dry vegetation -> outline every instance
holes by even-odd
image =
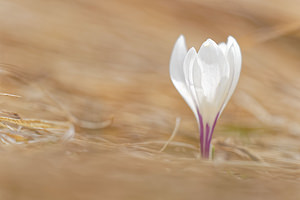
[[[182,199],[300,199],[300,193],[300,91],[300,22],[299,1],[219,0],[170,0],[162,1],[132,0],[72,0],[39,1],[35,0],[0,0],[0,90],[1,94],[0,133],[1,144],[0,149],[0,199],[9,199]],[[174,43],[180,33],[185,35],[189,46],[198,46],[209,37],[219,42],[226,40],[228,35],[233,35],[241,45],[243,59],[243,67],[239,85],[216,128],[213,141],[216,150],[214,160],[209,162],[200,160],[196,122],[191,112],[171,83],[168,71],[169,57]],[[176,136],[165,146],[173,131],[177,125]]]

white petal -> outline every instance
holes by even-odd
[[[192,80],[193,86],[194,96],[197,107],[200,113],[205,113],[206,105],[207,105],[206,101],[206,97],[204,95],[202,84],[202,80],[201,82],[202,77],[201,62],[197,54],[193,64],[191,67],[191,72],[190,79]]]
[[[170,61],[170,76],[173,83],[175,87],[190,107],[197,118],[197,113],[195,105],[191,95],[187,87],[186,82],[184,75],[183,63],[187,53],[187,50],[184,37],[182,34],[177,40],[173,49],[173,50]]]
[[[192,77],[191,78],[192,72],[192,67],[194,62],[197,57],[197,55],[196,51],[194,47],[192,47],[188,52],[185,57],[183,64],[183,68],[184,76],[187,86],[189,86],[193,84]]]
[[[197,108],[196,104],[197,106],[196,92],[194,87],[193,76],[193,66],[197,58],[197,54],[195,49],[193,48],[191,48],[188,52],[184,60],[183,66],[184,70],[184,75],[187,88],[188,92],[190,95],[191,101],[189,102],[186,100],[188,104],[194,113],[197,119],[198,117]]]
[[[227,49],[227,44],[226,44],[223,42],[219,43],[218,45],[224,54],[225,55],[226,55]]]
[[[174,46],[170,61],[170,74],[172,81],[175,80],[180,82],[184,82],[183,65],[184,59],[187,53],[187,50],[184,37],[182,34],[177,40]]]
[[[238,44],[235,39],[231,36],[228,37],[227,48],[226,56],[230,67],[233,72],[233,77],[232,83],[230,87],[228,95],[224,103],[223,107],[221,111],[222,112],[232,95],[237,85],[239,78],[241,70],[241,63],[242,61],[240,48]]]
[[[204,96],[206,96],[208,102],[214,103],[216,94],[217,87],[218,87],[222,77],[228,77],[230,72],[230,69],[224,54],[220,48],[213,40],[209,39],[205,42],[204,42],[199,51],[198,55],[201,62],[200,66],[201,68],[201,80]]]

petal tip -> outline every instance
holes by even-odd
[[[181,34],[178,38],[176,42],[177,43],[181,43],[185,45],[185,38],[183,34]]]
[[[187,51],[194,54],[197,54],[197,52],[195,48],[193,47],[192,47]]]
[[[214,46],[218,46],[215,41],[209,38],[202,44],[203,47]]]
[[[227,39],[227,44],[230,45],[234,44],[238,45],[237,41],[236,40],[233,36],[229,35]]]
[[[230,40],[235,40],[235,38],[233,36],[229,35],[227,39]]]

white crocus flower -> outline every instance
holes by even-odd
[[[224,43],[216,44],[213,40],[209,39],[204,42],[198,52],[193,48],[187,50],[184,37],[181,35],[178,39],[173,50],[170,61],[170,74],[172,82],[189,106],[197,119],[200,135],[201,154],[203,158],[210,158],[211,142],[212,136],[216,123],[222,112],[232,95],[237,85],[239,79],[241,68],[241,52],[238,44],[234,38],[230,36],[228,38],[227,44]]]

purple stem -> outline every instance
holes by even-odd
[[[209,139],[209,143],[210,145],[211,141],[214,129],[215,129],[216,123],[218,119],[220,113],[218,112],[213,125],[211,131],[210,137]]]
[[[203,120],[201,115],[198,109],[197,108],[197,112],[199,121],[199,124],[200,128],[199,126],[200,136],[200,148],[202,157],[204,157],[204,147],[203,143],[204,145],[203,136],[204,132],[203,127]]]
[[[204,151],[205,158],[209,158],[209,152],[210,148],[209,137],[208,139],[210,132],[210,127],[208,123],[206,123],[206,134],[205,149],[205,153]]]
[[[206,136],[205,141],[203,139],[204,134],[203,125],[203,120],[201,115],[197,109],[197,113],[198,113],[200,128],[199,126],[200,132],[200,141],[201,153],[202,157],[208,159],[210,155],[210,149],[213,132],[216,125],[217,120],[219,116],[219,112],[217,115],[214,122],[212,127],[211,128],[207,122],[206,124],[206,128],[205,132]],[[205,142],[205,147],[204,149],[204,144]]]

